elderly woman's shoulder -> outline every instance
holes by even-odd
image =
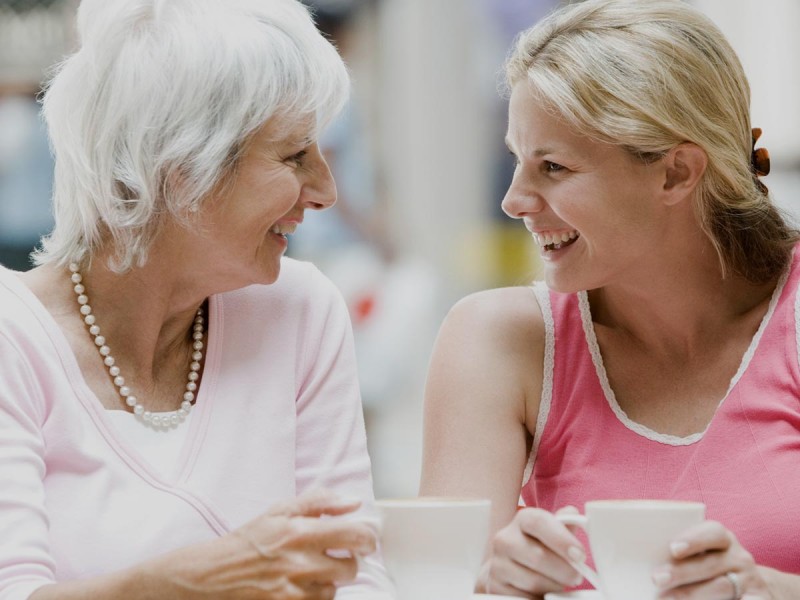
[[[16,344],[23,339],[28,340],[45,334],[52,321],[41,303],[22,281],[19,273],[0,266],[0,337],[4,338],[6,342]]]

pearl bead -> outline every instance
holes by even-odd
[[[161,414],[147,411],[127,385],[113,356],[104,336],[100,335],[100,328],[92,312],[85,286],[81,283],[82,279],[77,263],[70,263],[69,268],[71,272],[70,279],[74,284],[73,289],[76,294],[80,312],[92,336],[105,365],[121,397],[125,400],[125,404],[132,409],[133,413],[145,423],[157,427],[167,428],[180,424],[191,412],[198,388],[199,372],[203,355],[204,321],[202,304],[198,309],[192,327],[192,359],[187,376],[186,388],[179,410]]]

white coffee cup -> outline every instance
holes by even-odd
[[[665,500],[603,500],[586,502],[584,515],[564,513],[556,515],[561,522],[582,527],[586,531],[593,560],[597,571],[593,571],[586,565],[573,564],[595,588],[599,589],[606,600],[656,600],[659,592],[652,578],[653,569],[670,561],[670,544],[679,535],[705,518],[705,507],[703,503]]]
[[[472,596],[488,538],[491,504],[489,500],[479,499],[439,497],[377,500],[375,505],[382,520],[381,535],[381,551],[388,572],[394,583],[398,600],[469,600]]]

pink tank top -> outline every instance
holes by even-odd
[[[661,434],[630,420],[618,405],[608,381],[595,335],[586,293],[564,294],[549,292],[543,284],[533,286],[545,319],[546,339],[542,403],[521,494],[524,504],[554,511],[568,504],[583,508],[585,501],[596,499],[636,498],[699,500],[707,505],[707,517],[727,526],[761,565],[800,574],[800,337],[797,332],[800,313],[797,290],[800,279],[800,252],[796,252],[790,271],[778,283],[767,312],[707,430],[684,438]]]

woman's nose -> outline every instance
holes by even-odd
[[[518,219],[522,218],[528,214],[533,214],[541,212],[545,208],[546,204],[542,197],[533,190],[523,188],[512,182],[501,204],[502,209],[509,217]]]
[[[310,171],[308,180],[304,184],[301,200],[305,207],[314,210],[323,210],[332,206],[337,201],[337,192],[335,183],[330,169],[324,157],[317,146],[311,152],[314,157],[310,157],[314,162]]]

